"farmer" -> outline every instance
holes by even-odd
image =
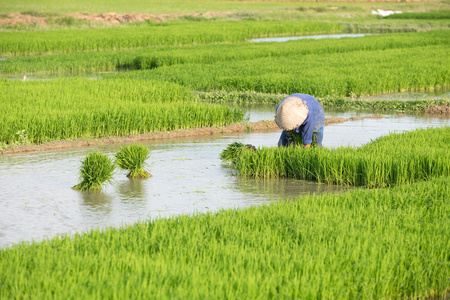
[[[295,93],[283,99],[281,103],[276,108],[275,122],[283,130],[278,142],[278,146],[289,146],[291,143],[295,145],[294,140],[302,139],[303,148],[308,148],[315,144],[315,146],[322,147],[323,133],[323,129],[325,122],[324,110],[322,106],[313,96],[305,94]]]

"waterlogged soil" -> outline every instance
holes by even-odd
[[[113,157],[125,140],[117,140],[110,144],[104,142],[86,147],[65,148],[50,150],[42,148],[38,151],[13,153],[0,155],[0,231],[0,247],[7,247],[22,241],[37,241],[60,234],[75,234],[95,228],[116,227],[156,218],[216,211],[227,208],[240,208],[294,199],[302,195],[343,192],[349,188],[289,179],[260,180],[235,176],[232,169],[221,163],[219,156],[229,143],[238,141],[258,147],[276,146],[281,130],[274,128],[247,131],[232,130],[213,133],[204,128],[205,135],[182,135],[170,138],[138,140],[150,147],[151,155],[147,162],[147,169],[153,176],[147,179],[127,179],[128,171],[118,171],[113,177],[113,182],[105,185],[101,192],[81,192],[70,188],[79,182],[79,170],[82,160],[93,151],[99,151]],[[449,119],[426,116],[404,115],[385,115],[373,118],[366,114],[357,112],[337,113],[327,112],[327,119],[334,118],[347,121],[329,123],[325,128],[324,147],[359,146],[388,133],[409,131],[416,128],[450,126]],[[272,109],[250,111],[250,120],[259,124],[267,124],[259,121],[273,115]]]

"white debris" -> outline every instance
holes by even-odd
[[[390,14],[402,13],[402,11],[394,11],[390,10],[386,11],[379,9],[376,10],[378,11],[371,10],[373,11],[371,11],[373,15],[379,15],[384,17],[387,16],[392,15]]]

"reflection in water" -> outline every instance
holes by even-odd
[[[143,212],[147,211],[147,202],[150,198],[147,192],[148,189],[147,182],[153,178],[139,179],[141,178],[132,179],[125,178],[116,184],[116,191],[118,195],[121,202],[121,206],[123,205],[124,209],[131,212],[133,211],[137,212],[138,211]]]
[[[445,122],[445,120],[449,120],[450,117],[449,114],[436,114],[424,113],[423,116],[423,118],[428,119],[443,119]]]
[[[111,212],[112,208],[112,203],[113,199],[111,196],[100,191],[79,191],[83,200],[82,205],[89,210],[99,212],[103,214],[107,214]]]
[[[131,179],[123,180],[116,184],[116,190],[120,196],[121,201],[125,203],[136,203],[144,201],[147,197],[146,189],[144,183],[147,180],[151,180],[151,177],[146,179]]]
[[[320,184],[308,181],[285,178],[263,179],[255,179],[238,176],[236,180],[236,188],[240,189],[245,192],[254,194],[267,196],[268,198],[276,200],[285,199],[294,199],[300,196],[316,194],[342,192],[352,188],[325,184]]]

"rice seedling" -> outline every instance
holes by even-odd
[[[20,70],[95,70],[123,68],[152,69],[151,71],[122,74],[116,77],[123,79],[127,78],[163,80],[175,82],[196,91],[256,92],[262,94],[289,94],[293,92],[301,92],[325,98],[330,105],[371,108],[397,107],[404,110],[414,106],[409,104],[354,101],[339,101],[339,98],[345,97],[441,87],[449,85],[447,54],[449,30],[433,32],[372,36],[359,40],[349,39],[335,41],[325,40],[261,44],[242,43],[234,44],[177,47],[173,46],[153,47],[149,49],[76,53],[46,56],[7,58],[0,63],[1,72],[16,72]],[[300,73],[294,66],[299,62],[307,68]],[[236,74],[235,69],[244,70]],[[233,101],[239,98],[231,97]]]
[[[13,145],[21,137],[15,133],[22,131],[26,134],[28,142],[37,144],[47,141],[91,137],[98,138],[108,136],[120,136],[153,132],[215,126],[223,126],[242,121],[245,115],[245,110],[216,104],[196,102],[191,91],[178,85],[160,81],[147,81],[131,79],[111,79],[95,80],[75,78],[42,82],[36,81],[24,82],[0,81],[0,89],[4,92],[0,100],[3,116],[0,120],[0,143],[7,145]]]
[[[240,142],[236,142],[229,144],[220,154],[220,159],[225,163],[234,163],[237,161],[244,151],[255,151],[257,150],[255,146],[248,144],[244,144]]]
[[[289,137],[292,141],[292,145],[295,146],[303,146],[303,139],[302,135],[300,135],[296,133],[293,131],[288,131],[287,133]],[[313,140],[311,144],[311,147],[315,147],[316,146],[316,142],[314,137],[313,135]]]
[[[212,64],[179,64],[138,72],[130,72],[117,75],[117,78],[165,79],[198,91],[206,91],[217,90],[229,92],[242,91],[250,91],[267,94],[290,94],[297,92],[323,97],[330,95],[337,97],[352,97],[356,96],[398,92],[446,86],[449,85],[450,72],[447,66],[450,62],[447,53],[448,45],[434,45],[409,48],[390,48],[384,50],[362,51],[356,51],[341,53],[337,52],[326,54],[295,54],[279,57],[275,59],[266,56],[249,59],[220,62]],[[305,68],[300,71],[296,67],[299,63]],[[236,74],[235,69],[243,70]]]
[[[393,111],[404,112],[408,111],[415,112],[424,112],[428,107],[433,106],[437,106],[448,105],[450,101],[449,99],[432,99],[410,100],[409,101],[403,100],[356,100],[346,99],[339,97],[329,97],[319,98],[318,100],[324,108],[338,108],[353,109],[373,111]]]
[[[354,100],[347,98],[336,96],[327,96],[325,97],[317,97],[317,100],[321,103],[324,108],[354,110],[360,110],[376,112],[380,111],[403,112],[423,112],[432,106],[450,105],[450,99],[430,99],[408,100]],[[203,100],[214,103],[235,104],[259,104],[278,105],[287,94],[268,94],[252,92],[226,92],[223,91],[219,92],[199,92],[198,97]]]
[[[450,131],[450,127],[421,129],[399,134],[390,134],[358,148],[348,147],[341,147],[333,149],[317,148],[305,150],[300,148],[272,148],[265,147],[256,152],[240,152],[241,156],[236,159],[235,167],[239,175],[258,178],[279,177],[289,177],[339,185],[362,186],[370,188],[379,187],[387,187],[405,184],[410,184],[418,180],[425,180],[432,177],[450,174],[450,154],[448,150]],[[424,140],[431,140],[434,142],[429,144],[420,143]]]
[[[26,298],[89,299],[97,298],[140,299],[151,295],[159,299],[243,299],[276,298],[327,299],[406,299],[444,298],[449,289],[450,269],[448,265],[450,223],[448,217],[450,210],[450,177],[446,176],[388,189],[357,189],[344,193],[302,197],[295,200],[237,209],[229,209],[202,214],[173,216],[166,219],[154,219],[118,228],[98,229],[70,235],[62,235],[40,242],[22,243],[0,251],[0,299]]]
[[[377,50],[410,48],[441,45],[447,45],[450,34],[445,29],[437,31],[367,36],[362,39],[347,39],[329,40],[331,39],[294,41],[287,43],[250,43],[191,45],[164,46],[147,48],[110,51],[81,52],[58,54],[47,56],[26,56],[8,57],[0,62],[0,73],[5,74],[25,72],[60,71],[89,70],[149,69],[182,64],[210,64],[231,61],[240,61],[258,58],[269,57],[273,58],[306,55],[322,55],[336,53],[346,53],[358,51],[365,51],[369,52]]]
[[[249,21],[218,21],[214,22],[184,22],[168,23],[163,26],[156,24],[151,24],[147,26],[97,29],[60,30],[25,32],[0,32],[0,56],[35,55],[49,53],[62,53],[107,50],[119,50],[168,45],[184,45],[233,42],[243,42],[252,38],[286,35],[324,33],[334,33],[342,31],[342,26],[338,24],[319,22],[287,22],[269,21],[265,22]]]
[[[80,172],[80,178],[81,182],[72,188],[72,189],[83,191],[97,190],[101,190],[103,183],[111,183],[115,168],[114,161],[106,155],[102,153],[98,152],[89,153],[81,163]]]
[[[148,147],[144,145],[134,144],[132,145],[123,146],[115,155],[115,161],[118,167],[124,170],[129,170],[127,177],[132,178],[147,178],[153,176],[143,168],[146,164],[146,160],[150,157],[150,151]]]

